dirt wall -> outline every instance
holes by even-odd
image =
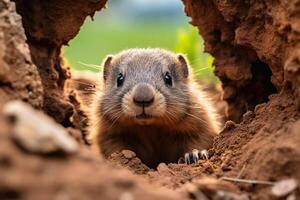
[[[299,71],[300,66],[299,59],[299,49],[300,45],[299,34],[300,22],[299,18],[300,0],[287,1],[228,1],[183,0],[185,11],[191,18],[191,23],[199,28],[199,32],[205,40],[205,50],[215,57],[214,65],[216,65],[215,74],[220,78],[224,91],[223,98],[228,102],[228,118],[241,123],[237,124],[231,121],[227,122],[223,130],[215,140],[213,149],[214,155],[211,160],[213,172],[208,173],[218,177],[226,176],[254,180],[277,181],[286,178],[295,178],[299,181],[300,152],[299,147],[299,128],[300,118],[299,105],[300,101],[299,94]],[[245,184],[238,183],[240,189],[250,194],[253,199],[274,199],[269,186]]]
[[[184,0],[186,14],[191,17],[191,23],[199,28],[199,33],[204,37],[205,43],[205,51],[211,53],[215,58],[215,72],[222,82],[224,91],[224,98],[228,103],[228,114],[229,118],[235,121],[240,121],[243,113],[248,110],[253,110],[255,105],[267,101],[269,95],[281,90],[288,82],[293,89],[293,92],[296,97],[296,103],[299,102],[299,24],[299,19],[297,14],[299,11],[299,0],[287,1],[226,1]]]
[[[65,95],[63,91],[65,80],[70,77],[70,74],[64,65],[60,56],[62,46],[67,44],[79,31],[82,24],[87,16],[93,16],[95,12],[103,8],[106,4],[106,0],[94,0],[84,1],[86,0],[64,1],[57,0],[49,1],[35,0],[29,2],[25,0],[15,0],[17,11],[22,17],[23,24],[27,38],[27,42],[29,46],[32,59],[38,69],[42,82],[44,91],[43,100],[43,108],[47,114],[53,117],[58,122],[67,126],[71,125],[70,118],[75,112],[74,107]]]
[[[40,77],[37,69],[30,56],[28,46],[22,25],[20,16],[15,13],[15,5],[8,0],[6,1],[1,1],[0,4],[0,69],[0,108],[6,102],[13,99],[22,99],[37,108],[41,108],[43,104],[43,90]]]

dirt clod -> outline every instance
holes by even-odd
[[[149,170],[150,172],[150,168],[143,164],[139,158],[137,158],[135,153],[129,150],[124,150],[121,152],[114,153],[110,156],[109,160],[115,164],[120,166],[124,166],[133,172],[137,174],[146,174]]]

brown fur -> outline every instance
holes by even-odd
[[[97,90],[91,112],[90,138],[93,143],[105,157],[109,157],[112,153],[127,149],[134,151],[141,160],[150,167],[155,167],[161,162],[169,163],[175,162],[187,152],[196,149],[207,149],[212,146],[213,138],[219,133],[219,124],[216,113],[211,105],[210,101],[199,87],[194,80],[189,68],[186,60],[183,56],[159,49],[132,49],[120,53],[113,57],[111,55],[104,63],[104,82],[103,87]],[[141,82],[147,82],[154,92],[155,100],[153,105],[147,110],[155,117],[145,120],[139,120],[134,117],[139,108],[134,105],[132,101],[132,95],[135,85]],[[127,74],[128,78],[124,84],[123,88],[118,89],[114,84],[116,75],[121,70]],[[174,86],[170,87],[165,86],[160,75],[165,70],[169,70],[174,78]]]

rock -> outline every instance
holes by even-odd
[[[226,182],[210,177],[203,177],[199,179],[194,179],[191,183],[187,183],[183,188],[192,196],[196,197],[196,199],[202,199],[223,200],[227,199],[234,200],[247,200],[250,198],[246,195],[241,193],[237,187],[231,183]]]
[[[221,163],[221,167],[222,171],[229,171],[233,168],[230,166],[231,161],[231,157],[230,156],[226,156],[222,164]]]
[[[293,194],[289,195],[286,199],[287,200],[297,200],[297,198],[295,194]]]
[[[157,167],[157,170],[159,174],[163,176],[166,175],[164,176],[168,176],[172,175],[172,173],[169,167],[164,163],[160,163]]]
[[[213,198],[213,200],[250,200],[248,196],[245,194],[238,194],[230,192],[219,190]]]
[[[298,185],[297,181],[294,179],[285,179],[287,180],[282,180],[275,183],[271,190],[273,195],[277,197],[283,197],[289,194],[295,190],[297,189]]]
[[[4,105],[4,109],[3,110],[4,114],[14,119],[13,132],[13,137],[15,141],[25,149],[30,152],[37,153],[44,153],[42,154],[57,152],[59,151],[67,153],[73,153],[77,151],[78,147],[76,142],[67,132],[62,126],[56,123],[50,118],[44,114],[40,112],[34,110],[30,105],[25,103],[21,101],[11,101]]]
[[[136,154],[132,151],[128,150],[123,150],[121,153],[123,154],[125,158],[130,159],[134,158],[135,156],[136,158]]]
[[[199,189],[193,184],[189,183],[188,182],[185,186],[185,188],[188,194],[195,199],[208,200],[210,199]]]
[[[222,163],[221,167],[222,171],[230,171],[232,168],[227,164],[229,163]]]
[[[124,192],[120,195],[119,200],[134,200],[134,198],[132,194],[133,193],[128,192]]]

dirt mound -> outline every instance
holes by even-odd
[[[300,124],[300,114],[294,102],[293,96],[287,90],[280,94],[271,96],[269,103],[257,105],[254,112],[250,111],[243,115],[243,123],[237,124],[229,120],[220,135],[215,140],[213,150],[212,148],[213,155],[209,161],[201,161],[197,164],[189,166],[182,164],[172,164],[166,165],[163,163],[159,165],[155,171],[144,171],[144,176],[153,183],[159,184],[172,189],[177,189],[181,187],[192,180],[202,179],[203,177],[210,176],[221,179],[225,177],[253,180],[274,182],[290,177],[296,178],[300,183],[300,150],[299,146],[300,142],[299,132]],[[275,197],[272,194],[270,185],[265,185],[246,183],[237,183],[237,185],[242,192],[249,194],[254,199],[271,199]],[[143,164],[138,162],[134,166],[128,161],[124,161],[125,157],[121,154],[118,157],[120,163],[128,167],[135,173]]]
[[[300,159],[300,150],[299,145],[300,139],[299,135],[300,115],[299,111],[294,103],[294,97],[288,92],[282,92],[281,94],[271,96],[269,103],[256,106],[255,112],[250,111],[244,114],[244,121],[240,124],[227,123],[225,129],[215,141],[214,148],[215,154],[212,159],[212,162],[219,166],[216,173],[217,177],[224,176],[238,177],[239,173],[241,178],[257,180],[276,181],[289,177],[297,178],[300,181],[299,173]],[[270,194],[266,191],[270,192],[269,187],[260,187],[240,185],[241,189],[258,195],[257,199],[263,199],[271,198]]]
[[[133,175],[126,170],[109,165],[84,147],[80,150],[78,154],[72,155],[57,154],[49,155],[43,155],[30,154],[22,149],[12,140],[10,128],[2,117],[1,123],[0,146],[0,199],[93,199],[180,199],[180,195],[175,196],[175,194],[166,189],[151,186],[143,180]]]

